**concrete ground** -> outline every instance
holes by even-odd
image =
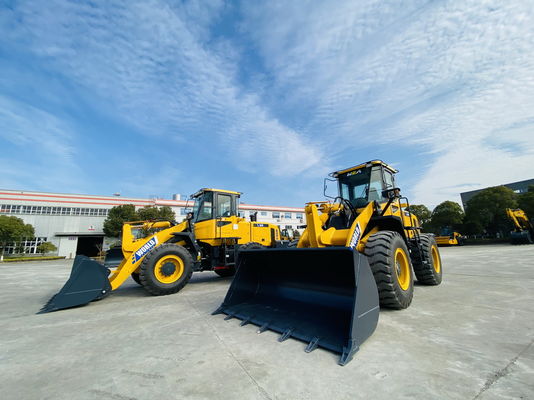
[[[237,319],[225,321],[222,315],[209,315],[222,301],[230,281],[209,273],[197,273],[181,293],[162,297],[150,296],[131,280],[106,299],[82,307],[41,315],[34,314],[67,280],[71,265],[69,261],[32,262],[0,265],[0,386],[2,399],[207,399],[385,399],[534,399],[534,246],[495,245],[452,248],[442,248],[444,283],[437,287],[416,286],[414,300],[409,309],[402,311],[382,311],[376,333],[364,343],[352,362],[343,367],[337,365],[338,355],[320,348],[309,354],[304,352],[305,344],[297,340],[277,341],[278,334],[268,331],[258,336],[254,325],[240,327]]]

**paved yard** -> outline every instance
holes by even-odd
[[[40,315],[34,314],[68,279],[71,261],[59,261],[0,264],[0,384],[2,399],[120,399],[326,399],[534,399],[534,246],[495,245],[452,248],[443,248],[444,282],[438,287],[416,286],[414,301],[409,309],[402,311],[382,311],[376,333],[364,343],[352,362],[344,367],[337,366],[338,356],[321,348],[306,355],[305,344],[296,340],[277,342],[278,334],[268,331],[258,336],[253,325],[240,327],[237,319],[225,321],[222,315],[210,316],[223,299],[230,281],[209,273],[197,273],[183,291],[172,296],[152,297],[131,280],[106,299],[78,308]]]

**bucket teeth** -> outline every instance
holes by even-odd
[[[316,349],[318,346],[320,338],[316,337],[314,337],[309,343],[305,349],[305,353],[309,353]]]
[[[267,322],[260,326],[260,327],[257,331],[258,334],[265,332],[268,328],[269,327],[269,323]]]
[[[289,328],[279,337],[278,341],[281,342],[282,342],[290,338],[292,333],[294,329],[293,328]]]
[[[249,317],[241,321],[240,326],[244,326],[250,323],[250,321],[255,317],[251,316],[253,317]]]
[[[223,313],[227,315],[224,319],[236,318],[241,320],[240,325],[255,324],[257,334],[270,330],[277,333],[277,341],[283,342],[290,338],[304,342],[305,351],[310,352],[319,347],[338,353],[341,357],[340,364],[348,363],[359,346],[374,332],[378,320],[379,306],[378,290],[366,256],[346,247],[301,249],[297,248],[253,249],[240,251],[237,261],[236,273],[223,302],[214,314]],[[328,266],[329,273],[325,274],[325,266]]]
[[[232,319],[235,315],[237,313],[233,312],[231,313],[229,313],[224,319],[224,320],[228,320]]]

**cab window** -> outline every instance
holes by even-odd
[[[217,212],[216,217],[230,217],[232,214],[232,196],[225,194],[218,194],[218,201]]]
[[[212,218],[213,192],[205,192],[202,196],[196,199],[194,209],[195,221],[200,221],[207,220]]]
[[[372,201],[382,201],[382,193],[383,189],[382,184],[382,179],[381,168],[373,167],[371,171],[369,188],[367,197],[369,202]]]

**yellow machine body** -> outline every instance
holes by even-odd
[[[268,329],[281,333],[279,342],[291,337],[308,342],[307,353],[319,346],[341,354],[339,364],[346,364],[364,341],[372,334],[378,321],[379,306],[399,309],[408,307],[412,300],[414,273],[420,283],[430,285],[441,284],[442,268],[438,247],[432,234],[423,234],[417,218],[409,210],[408,200],[400,195],[400,189],[395,186],[394,175],[397,171],[382,161],[375,160],[329,174],[338,183],[338,196],[330,202],[310,202],[305,205],[306,227],[295,248],[253,249],[242,251],[237,261],[237,273],[222,304],[214,313],[226,313],[228,319],[234,317],[243,320],[242,324],[253,323],[260,327],[258,333]]]
[[[464,241],[464,237],[458,232],[453,232],[449,234],[439,235],[435,237],[438,246],[459,246],[463,245]]]
[[[86,257],[77,256],[69,279],[62,289],[44,306],[41,312],[48,312],[80,305],[105,296],[122,285],[130,276],[152,294],[161,295],[174,293],[182,289],[190,278],[193,271],[214,271],[221,276],[232,276],[235,272],[235,258],[241,247],[274,247],[280,242],[280,231],[278,226],[255,221],[255,215],[250,222],[239,216],[238,201],[241,193],[227,190],[203,188],[192,196],[195,201],[193,213],[189,218],[178,224],[167,221],[142,221],[123,223],[121,248],[112,248],[107,254],[104,266]]]
[[[513,231],[510,234],[510,239],[512,244],[530,244],[534,243],[534,227],[527,216],[525,212],[521,209],[513,209],[507,208],[506,213],[508,217],[512,222],[514,227]]]

